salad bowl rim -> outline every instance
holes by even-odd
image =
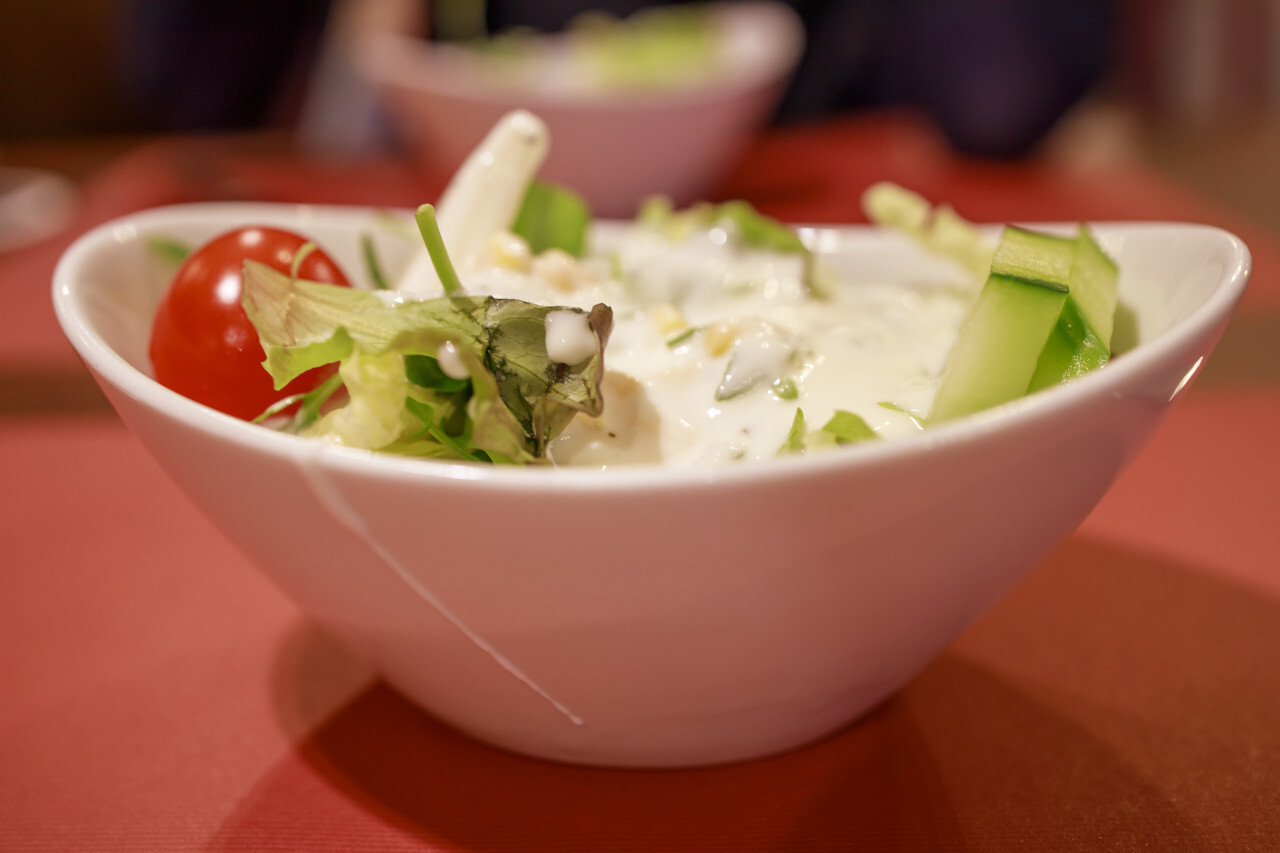
[[[263,202],[200,202],[151,208],[104,222],[79,236],[59,259],[53,277],[53,300],[57,319],[75,350],[99,380],[162,415],[215,438],[254,450],[345,472],[399,480],[452,483],[467,487],[525,491],[635,492],[690,487],[738,487],[749,482],[768,483],[815,476],[840,476],[914,457],[926,457],[997,437],[1009,430],[1032,429],[1094,399],[1120,395],[1144,375],[1167,367],[1180,351],[1225,325],[1244,292],[1251,272],[1251,254],[1242,240],[1228,230],[1210,224],[1158,221],[1098,221],[1088,223],[1101,237],[1147,230],[1203,233],[1220,242],[1228,262],[1208,298],[1170,328],[1118,356],[1105,366],[1072,382],[922,431],[919,435],[856,444],[758,462],[673,466],[656,463],[619,466],[603,471],[595,467],[503,466],[408,457],[346,447],[279,432],[218,412],[166,388],[114,350],[89,320],[83,301],[84,263],[107,242],[128,243],[160,223],[208,224],[211,233],[259,218],[291,221],[301,229],[311,220],[356,221],[384,208]],[[801,232],[834,232],[839,239],[887,239],[910,246],[900,235],[866,224],[797,224]],[[1076,226],[1075,222],[1018,222],[1024,226],[1055,232]],[[1172,395],[1176,396],[1198,370],[1205,357],[1198,357]],[[597,223],[605,230],[626,225],[615,219]],[[982,225],[991,233],[1002,225]]]

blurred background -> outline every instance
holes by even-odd
[[[1280,0],[790,0],[807,32],[807,51],[771,121],[779,126],[886,108],[913,110],[935,123],[949,144],[967,155],[997,159],[1062,156],[1078,159],[1130,156],[1270,225],[1280,225]],[[333,71],[335,32],[343,26],[342,0],[57,0],[9,0],[0,6],[0,162],[41,166],[42,157],[64,171],[90,170],[110,147],[159,133],[220,133],[262,129],[289,133],[313,147],[396,150],[403,141],[358,86]],[[415,3],[371,0],[366,5],[409,7],[423,32],[442,39],[522,27],[556,31],[588,7],[625,15],[651,4],[633,0],[593,3],[567,0]]]

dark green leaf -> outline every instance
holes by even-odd
[[[551,249],[559,249],[577,257],[582,257],[587,248],[587,235],[591,214],[586,202],[572,191],[556,185],[533,180],[527,191],[512,229],[517,235],[525,239],[535,254]]]
[[[405,356],[405,372],[409,380],[419,386],[448,394],[464,391],[471,385],[469,379],[459,379],[448,376],[442,371],[436,358],[420,354],[410,354]]]

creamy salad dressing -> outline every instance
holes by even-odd
[[[879,282],[835,287],[820,296],[809,292],[803,256],[746,248],[726,226],[718,225],[691,232],[676,240],[640,225],[630,229],[599,255],[579,261],[558,253],[547,263],[512,249],[510,234],[491,242],[491,251],[459,270],[465,291],[584,309],[603,302],[614,310],[614,326],[605,353],[604,412],[598,419],[580,415],[549,446],[555,464],[601,468],[651,463],[683,466],[774,458],[785,441],[799,406],[811,428],[821,427],[838,409],[857,413],[881,437],[907,436],[920,428],[912,415],[926,415],[968,302],[965,291],[950,282]],[[549,314],[546,343],[551,359],[573,365],[589,356],[595,343],[584,315],[568,311]]]
[[[442,196],[438,214],[441,237],[466,292],[587,310],[602,302],[613,310],[613,327],[604,355],[603,414],[596,419],[580,414],[549,444],[548,455],[555,464],[602,468],[649,463],[684,466],[773,458],[787,440],[799,408],[810,431],[821,428],[837,411],[853,412],[882,438],[913,434],[930,407],[965,312],[990,263],[987,243],[967,222],[897,188],[870,191],[874,218],[914,235],[932,250],[961,260],[951,281],[831,284],[810,266],[815,256],[820,271],[824,231],[809,232],[816,254],[758,249],[736,229],[760,226],[728,214],[714,222],[692,216],[650,217],[624,230],[596,232],[601,241],[589,259],[577,259],[556,248],[536,254],[509,229],[550,144],[546,127],[535,115],[517,109],[500,120],[464,164]],[[558,310],[547,318],[545,344],[551,359],[572,366],[590,357],[595,344],[585,316]],[[420,251],[397,282],[397,298],[442,295],[442,285],[428,252]],[[464,367],[441,352],[441,369],[453,377]]]
[[[557,310],[546,315],[545,322],[545,346],[549,358],[556,362],[569,365],[579,364],[589,358],[597,350],[597,340],[589,322],[587,315],[569,310]]]

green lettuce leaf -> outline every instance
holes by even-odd
[[[602,411],[603,350],[612,327],[612,309],[599,304],[589,312],[484,296],[452,296],[426,300],[384,299],[372,292],[295,279],[260,263],[245,261],[242,302],[257,330],[266,356],[264,364],[278,389],[313,367],[338,362],[350,399],[345,407],[326,414],[312,431],[323,431],[348,422],[369,424],[367,442],[350,426],[337,438],[363,446],[429,455],[456,455],[433,435],[405,401],[409,398],[432,407],[431,424],[468,435],[466,445],[490,456],[520,462],[540,461],[548,444],[579,411],[595,417]],[[552,362],[545,349],[545,317],[560,310],[584,314],[598,344],[593,354],[577,365]],[[466,370],[470,389],[420,385],[422,361],[405,366],[405,356],[435,357],[450,343]]]
[[[991,267],[995,246],[976,226],[960,216],[948,205],[934,206],[921,195],[891,182],[879,182],[867,188],[862,195],[862,207],[869,221],[878,226],[895,230],[911,238],[928,251],[939,256],[952,258],[971,272],[975,279],[984,281]]]

